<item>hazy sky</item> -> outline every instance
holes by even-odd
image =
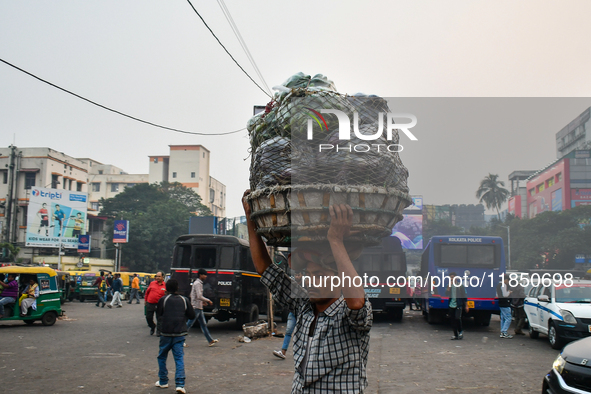
[[[364,92],[390,97],[591,97],[591,52],[588,48],[590,1],[406,1],[274,2],[225,0],[227,6],[269,86],[278,85],[295,72],[326,74],[342,93]],[[269,99],[230,60],[186,1],[0,1],[0,58],[97,102],[142,119],[171,127],[209,133],[242,129],[252,114],[252,105],[265,105]],[[144,125],[106,111],[57,90],[0,63],[0,147],[15,142],[18,147],[49,147],[75,157],[88,157],[120,167],[130,173],[148,173],[148,155],[167,154],[169,144],[202,144],[211,150],[211,175],[228,185],[227,216],[241,215],[240,196],[248,186],[249,157],[247,132],[223,137],[184,135]],[[512,130],[497,119],[499,134],[491,134],[488,128],[473,130],[461,128],[437,143],[427,134],[407,146],[402,157],[411,174],[409,181],[412,194],[422,194],[426,204],[477,203],[474,193],[481,178],[490,172],[499,174],[504,181],[512,170],[540,168],[555,159],[555,133],[586,108],[583,102],[555,113],[543,108],[535,116],[553,118],[526,129]],[[256,76],[216,1],[192,2],[231,53],[252,76]]]

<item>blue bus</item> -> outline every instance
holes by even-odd
[[[504,247],[502,238],[498,237],[457,235],[458,236],[433,236],[424,250],[421,260],[421,271],[420,275],[423,279],[423,297],[422,301],[423,313],[430,324],[441,322],[445,317],[448,311],[449,300],[446,296],[446,291],[449,285],[449,274],[455,272],[456,276],[460,277],[466,289],[469,311],[465,316],[474,318],[476,323],[483,326],[489,326],[492,313],[499,314],[499,309],[496,297],[496,288],[506,270]]]

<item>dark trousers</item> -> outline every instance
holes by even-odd
[[[146,303],[146,319],[147,323],[150,328],[157,328],[157,332],[160,333],[160,330],[161,326],[157,316],[156,317],[157,322],[155,325],[154,320],[154,316],[156,311],[157,305],[158,304]]]
[[[520,332],[525,325],[526,314],[523,306],[519,307],[515,307],[514,309],[515,321],[515,332]]]
[[[463,331],[461,318],[462,316],[462,308],[449,308],[449,314],[451,323],[454,333],[455,336],[457,337],[459,333]]]

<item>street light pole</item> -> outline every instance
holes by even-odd
[[[508,260],[507,269],[511,269],[511,251],[510,232],[510,226],[499,226],[506,228],[508,233]]]

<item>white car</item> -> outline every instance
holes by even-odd
[[[529,336],[534,339],[538,337],[540,333],[546,334],[553,349],[561,349],[565,342],[591,336],[591,281],[574,279],[571,286],[560,285],[556,286],[550,282],[550,286],[545,286],[541,283],[537,286],[532,287],[526,296],[524,308],[529,322]]]

